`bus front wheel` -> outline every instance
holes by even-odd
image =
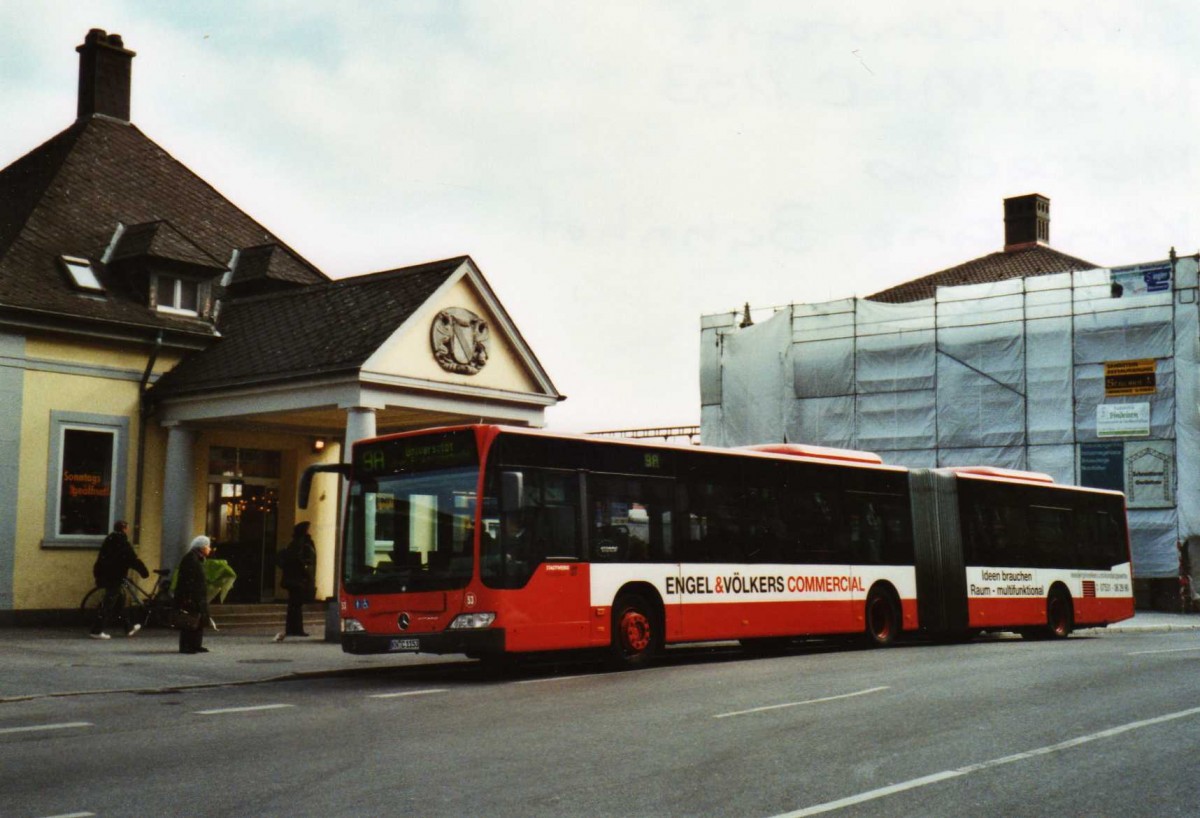
[[[875,587],[869,594],[865,609],[865,636],[869,645],[877,647],[885,647],[894,643],[901,629],[901,618],[898,604],[889,592]]]
[[[610,651],[610,664],[617,669],[635,669],[649,664],[661,648],[662,642],[661,621],[653,607],[642,596],[634,594],[623,594],[617,598],[612,609],[612,641]]]

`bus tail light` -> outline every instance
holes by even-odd
[[[474,613],[462,614],[456,617],[449,625],[449,629],[480,629],[490,627],[495,620],[496,614],[492,612],[483,612],[481,613]]]

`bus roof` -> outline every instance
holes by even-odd
[[[862,467],[876,467],[891,471],[909,471],[905,467],[885,464],[879,455],[871,452],[795,443],[773,443],[736,447],[723,447],[677,443],[646,438],[621,438],[571,432],[560,432],[539,428],[480,423],[434,427],[380,435],[369,440],[378,441],[422,434],[457,431],[472,431],[482,435],[482,440],[491,440],[502,433],[585,441],[599,444],[703,452],[723,455],[799,459],[839,463],[844,465]]]
[[[1024,482],[1043,484],[1055,484],[1054,478],[1044,473],[1008,469],[1004,468],[985,466],[970,466],[968,467],[952,467],[946,470],[959,475],[989,477]]]
[[[880,465],[884,462],[880,456],[871,452],[792,443],[773,444],[760,444],[738,447],[741,450],[760,452],[818,459],[823,459]]]

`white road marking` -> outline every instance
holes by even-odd
[[[407,697],[425,695],[449,692],[447,689],[424,689],[426,690],[407,691],[379,694],[371,694],[368,698],[379,698],[383,699],[388,698]]]
[[[1192,716],[1200,715],[1200,706],[1152,718],[1129,723],[1040,748],[937,773],[841,799],[774,816],[774,818],[802,818],[836,810],[978,772],[1008,764],[1058,752],[1105,738],[1109,738],[1138,729]]]
[[[850,693],[818,698],[809,700],[764,706],[750,709],[719,714],[713,716],[713,718],[724,718],[767,711],[839,700],[865,695],[890,689],[884,686],[862,690]]]
[[[89,727],[94,725],[88,722],[71,722],[65,723],[25,726],[21,727],[0,728],[0,734],[6,734],[26,732],[45,731],[74,728]]]
[[[272,704],[252,706],[236,707],[194,711],[196,714],[205,715],[211,715],[248,712],[270,710],[295,707],[295,705],[279,703],[280,704]]]
[[[1181,648],[1169,649],[1162,649],[1131,652],[1126,655],[1130,656],[1156,654],[1195,651],[1200,651],[1200,646]]]
[[[46,818],[87,818],[90,816],[95,816],[97,813],[89,812],[78,812],[74,813],[64,814],[52,816],[46,816]]]

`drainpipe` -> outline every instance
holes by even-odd
[[[161,329],[157,335],[145,369],[139,384],[139,413],[138,446],[136,461],[135,503],[133,525],[133,542],[140,544],[140,529],[142,512],[145,450],[147,435],[146,426],[152,411],[147,395],[147,385],[163,342],[163,333]]]

